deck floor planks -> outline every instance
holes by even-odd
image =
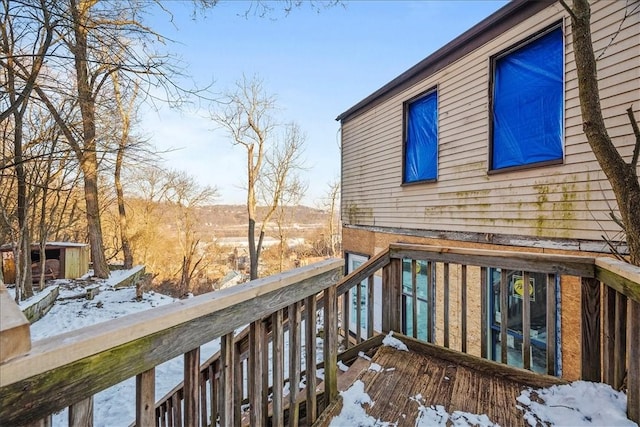
[[[363,370],[358,377],[365,385],[365,389],[374,403],[371,407],[365,405],[367,414],[381,421],[395,423],[399,426],[414,426],[421,406],[442,405],[449,414],[458,411],[487,415],[492,422],[505,426],[525,426],[521,411],[517,409],[515,400],[526,386],[478,372],[466,367],[415,352],[400,351],[382,345],[370,361],[382,366],[382,371]],[[318,425],[328,425],[333,416],[339,415],[342,404],[333,406]],[[414,399],[419,393],[423,399],[419,402]]]

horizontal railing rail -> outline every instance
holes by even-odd
[[[233,332],[244,325],[264,318],[335,285],[342,275],[343,264],[342,260],[328,260],[319,263],[193,298],[35,342],[28,354],[0,364],[0,425],[17,425],[39,420],[70,405],[70,420],[73,416],[73,405],[88,406],[83,403],[96,393],[131,377],[138,376],[138,399],[146,400],[144,405],[137,403],[137,409],[154,410],[153,392],[148,389],[154,367],[179,355],[185,355],[185,366],[192,366],[201,345],[221,337],[223,352],[233,345]],[[185,380],[192,381],[193,375],[185,372]]]

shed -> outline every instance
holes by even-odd
[[[54,273],[50,273],[48,278],[65,279],[73,279],[78,278],[86,274],[89,270],[90,256],[89,245],[84,243],[66,242],[47,242],[45,246],[45,256],[47,260],[57,260],[59,267],[53,268]],[[2,270],[5,283],[15,283],[15,263],[12,245],[7,245],[0,246],[0,253],[2,260]],[[31,247],[32,269],[35,273],[39,267],[39,263],[41,256],[40,246],[34,243]],[[38,280],[35,276],[33,280]]]

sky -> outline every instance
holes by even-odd
[[[581,381],[576,381],[565,385],[536,390],[525,389],[513,404],[523,411],[523,419],[530,425],[573,426],[638,426],[626,417],[626,395],[604,384]],[[70,298],[84,294],[84,289],[65,280],[57,280],[60,287],[60,298],[68,298],[64,301],[58,300],[44,318],[31,325],[31,336],[34,341],[128,315],[137,315],[142,311],[179,301],[170,297],[153,292],[145,292],[141,300],[137,302],[135,287],[115,289],[115,285],[130,275],[134,270],[113,271],[110,278],[100,282],[100,293],[92,300]],[[95,394],[94,425],[98,427],[127,426],[135,419],[135,377]],[[486,414],[473,414],[457,411],[449,413],[441,406],[427,405],[419,394],[414,396],[402,396],[415,402],[415,413],[406,414],[408,424],[418,426],[444,426],[449,425],[491,427],[495,425]],[[331,426],[393,426],[399,420],[377,420],[366,413],[375,403],[366,392],[366,384],[358,380],[348,389],[342,392],[343,402],[342,412],[331,421]],[[181,355],[156,367],[156,400],[160,398],[182,381],[184,362]],[[201,346],[201,364],[219,349],[219,339]],[[393,347],[398,351],[407,351],[407,347],[390,332],[383,340],[384,345]],[[384,373],[394,370],[378,364],[361,352],[359,356],[369,361],[366,369]],[[53,417],[53,426],[67,425],[68,415],[66,409]],[[24,307],[42,297],[38,295],[20,304]],[[338,364],[341,371],[346,369],[345,364]],[[323,357],[318,346],[319,360]],[[285,336],[285,353],[288,342]]]
[[[328,190],[329,183],[340,179],[340,150],[339,127],[336,117],[504,5],[506,1],[472,0],[424,1],[345,1],[339,5],[318,10],[305,4],[285,16],[278,3],[267,0],[266,4],[275,8],[266,18],[245,13],[253,3],[242,1],[222,1],[212,9],[194,17],[191,2],[168,1],[163,4],[173,15],[173,22],[166,13],[152,10],[147,18],[152,28],[172,41],[166,48],[180,57],[184,70],[191,76],[181,84],[203,87],[212,83],[211,91],[220,94],[231,89],[242,76],[256,76],[263,80],[266,92],[276,97],[278,108],[277,117],[280,122],[296,122],[307,137],[304,155],[308,185],[303,204],[319,207]],[[163,106],[156,108],[144,107],[141,116],[141,130],[159,150],[171,150],[164,154],[166,167],[185,171],[197,178],[198,182],[218,188],[217,204],[245,204],[246,154],[240,147],[233,146],[227,134],[210,119],[208,102],[195,102],[179,111]]]

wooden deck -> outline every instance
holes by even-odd
[[[482,359],[423,343],[401,336],[396,336],[408,345],[409,351],[401,351],[391,347],[379,345],[372,347],[364,354],[372,359],[363,366],[361,362],[353,364],[347,375],[364,383],[366,392],[374,403],[371,407],[365,404],[367,414],[378,420],[400,426],[414,426],[421,408],[442,405],[449,414],[460,411],[476,414],[486,414],[492,422],[504,426],[529,426],[522,418],[523,412],[516,407],[516,399],[523,389],[547,387],[554,384],[565,384],[563,380],[501,365]],[[333,417],[338,415],[342,408],[342,400],[338,399],[323,412],[315,426],[328,426]],[[373,362],[383,368],[379,371],[368,368]],[[357,374],[350,372],[353,368],[357,369]]]

